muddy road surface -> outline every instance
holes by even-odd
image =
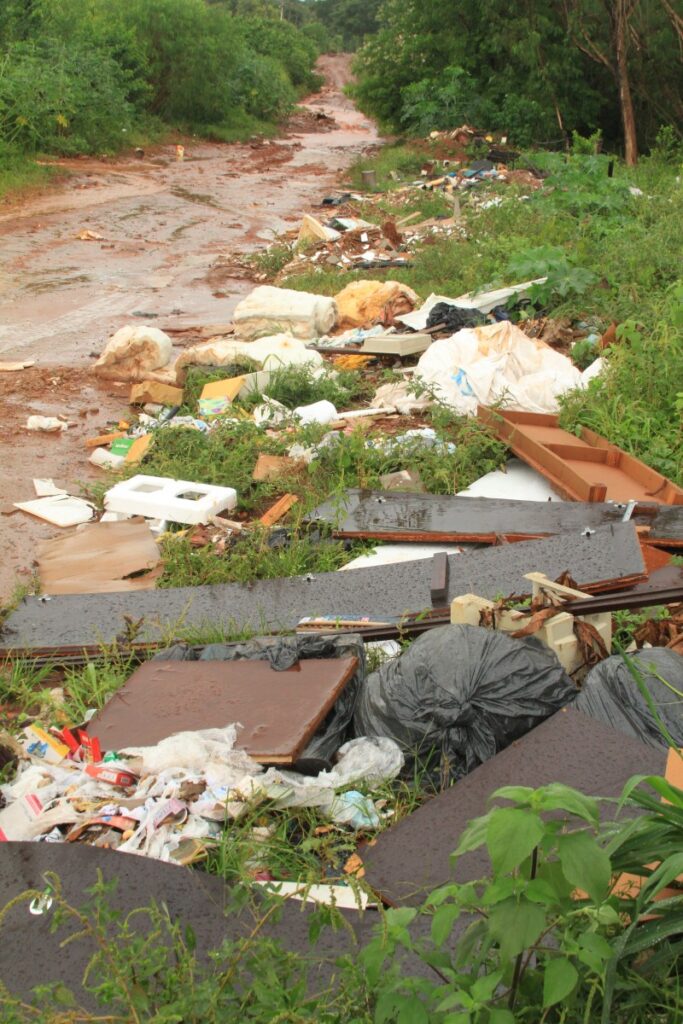
[[[222,258],[266,247],[276,234],[295,225],[305,211],[313,209],[339,184],[340,173],[377,140],[376,129],[341,92],[350,77],[350,58],[342,55],[320,58],[325,87],[305,101],[281,139],[237,145],[186,141],[184,160],[176,160],[175,145],[158,147],[142,156],[102,161],[87,158],[59,161],[69,174],[67,180],[37,195],[0,204],[0,362],[35,360],[35,366],[16,372],[0,372],[0,459],[2,486],[0,513],[0,603],[10,597],[17,584],[30,582],[36,541],[61,531],[11,507],[13,502],[35,497],[32,478],[49,478],[72,492],[102,473],[88,464],[84,439],[100,434],[126,414],[128,386],[94,382],[88,368],[112,332],[127,323],[173,328],[228,323],[237,302],[254,287],[252,282],[221,268]],[[24,428],[28,415],[65,415],[71,425],[59,434],[30,433]],[[87,231],[100,238],[78,238]]]

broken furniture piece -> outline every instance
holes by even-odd
[[[268,764],[293,765],[356,671],[356,657],[301,659],[289,669],[276,672],[267,660],[211,661],[154,660],[141,665],[89,723],[88,732],[98,737],[102,750],[116,751],[133,747],[152,746],[176,733],[214,728],[239,723],[236,745],[257,761]]]
[[[683,489],[588,428],[581,428],[578,437],[560,428],[558,416],[487,408],[479,405],[478,417],[491,428],[498,438],[508,445],[516,455],[543,474],[562,495],[573,500],[596,502],[611,500],[618,502],[652,502],[671,505],[683,505]]]
[[[552,650],[567,673],[576,681],[580,680],[590,667],[585,660],[579,638],[576,633],[574,615],[561,609],[568,599],[581,600],[590,596],[582,592],[551,581],[543,573],[534,572],[524,575],[532,584],[532,604],[529,609],[499,608],[493,602],[469,593],[456,598],[451,602],[451,623],[477,626],[485,624],[514,636],[532,635]],[[612,617],[610,611],[575,618],[584,623],[596,632],[607,653],[611,653],[612,629]]]

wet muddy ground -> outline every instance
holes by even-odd
[[[56,528],[17,511],[12,514],[12,502],[34,497],[32,477],[50,477],[67,489],[98,478],[102,472],[88,465],[84,439],[102,432],[126,413],[128,387],[95,382],[87,369],[110,335],[124,324],[138,322],[169,329],[228,323],[236,304],[253,286],[242,275],[232,278],[214,266],[232,254],[263,248],[338,185],[339,174],[365,149],[378,141],[375,128],[340,91],[349,78],[349,58],[335,55],[320,59],[327,85],[303,104],[304,112],[296,115],[282,139],[238,145],[186,141],[184,161],[176,161],[175,146],[158,147],[144,156],[102,161],[87,158],[59,161],[70,172],[66,181],[36,196],[0,204],[0,361],[35,360],[35,367],[12,373],[0,373],[0,461],[3,483],[0,504],[0,601],[9,597],[17,583],[30,577],[36,539],[55,535]],[[29,433],[23,426],[30,414],[64,415],[72,425],[58,435]],[[102,236],[98,241],[78,239],[84,230]]]

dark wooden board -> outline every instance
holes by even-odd
[[[242,893],[237,910],[231,888],[219,877],[149,858],[78,844],[35,842],[0,843],[0,885],[4,907],[28,889],[45,890],[45,873],[57,874],[67,904],[80,908],[93,899],[87,890],[98,882],[98,872],[111,889],[106,902],[124,916],[153,902],[167,908],[172,922],[192,929],[196,939],[196,956],[205,965],[208,951],[219,949],[226,940],[247,940],[268,910],[258,889],[246,905]],[[17,902],[7,913],[3,925],[4,942],[0,943],[0,977],[10,992],[30,1001],[34,986],[60,982],[76,994],[77,1003],[101,1014],[104,1009],[81,986],[86,967],[97,950],[97,943],[73,922],[54,931],[54,908],[41,916],[29,913],[28,902]],[[338,911],[346,927],[324,927],[312,946],[309,935],[314,906],[286,900],[281,910],[258,928],[262,937],[279,942],[284,949],[298,954],[310,994],[334,990],[340,979],[338,957],[356,955],[360,946],[370,941],[378,918],[376,912]],[[438,980],[435,974],[415,956],[407,953],[400,966],[404,973]],[[144,933],[149,924],[143,915],[135,916],[134,930]],[[82,936],[64,946],[63,939],[79,930]]]
[[[153,660],[141,665],[88,724],[89,735],[97,736],[103,751],[153,745],[175,733],[212,728],[238,723],[237,745],[257,761],[270,764],[294,764],[309,740],[357,669],[356,657],[303,659],[286,671],[274,671],[267,660],[211,661],[175,661]]]
[[[539,786],[558,781],[593,796],[618,797],[627,781],[635,774],[664,774],[667,758],[667,748],[652,748],[579,712],[564,708],[440,795],[430,800],[411,815],[379,836],[375,845],[365,847],[361,852],[367,882],[388,902],[395,905],[418,905],[429,891],[452,880],[463,883],[484,877],[490,872],[490,863],[485,848],[463,855],[453,870],[450,858],[466,825],[489,810],[491,794],[506,785]]]
[[[50,649],[67,650],[125,639],[133,622],[136,643],[159,641],[175,631],[220,626],[232,634],[248,628],[259,634],[293,631],[303,617],[330,616],[344,619],[366,617],[373,621],[397,621],[407,614],[431,608],[432,558],[411,562],[282,579],[264,580],[247,585],[232,584],[144,591],[129,594],[69,595],[46,601],[34,597],[24,599],[9,617],[0,632],[0,655]],[[508,545],[449,556],[448,601],[466,592],[492,599],[502,595],[529,593],[530,587],[523,575],[536,570],[555,580],[567,570],[582,590],[593,593],[624,589],[646,578],[641,550],[633,523],[602,527],[587,537],[576,531],[541,540]]]
[[[325,502],[309,515],[308,521],[324,521],[332,525],[334,535],[341,538],[378,539],[389,541],[494,543],[499,538],[510,540],[533,539],[622,522],[625,509],[624,504],[580,502],[548,502],[467,497],[396,491],[351,490],[346,491],[343,501]],[[630,518],[636,525],[648,528],[647,539],[654,543],[683,547],[683,507],[640,503]]]

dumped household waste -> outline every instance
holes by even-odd
[[[417,294],[406,285],[390,280],[385,282],[369,281],[359,281],[350,284],[335,296],[338,314],[337,327],[346,330],[361,327],[365,328],[380,324],[386,327],[393,326],[400,316],[413,310],[419,301]]]
[[[476,415],[478,405],[488,406],[503,401],[507,408],[540,413],[556,412],[559,407],[558,399],[564,393],[583,386],[582,375],[569,359],[543,343],[529,338],[515,325],[507,320],[498,323],[460,330],[450,338],[436,341],[418,360],[415,377],[433,389],[434,395],[461,415]]]
[[[328,332],[334,325],[337,319],[337,309],[333,299],[308,293],[265,286],[257,288],[238,304],[233,315],[236,336],[242,340],[252,340],[266,336],[288,333],[299,339],[310,340]]]
[[[683,656],[665,648],[653,648],[626,655],[614,655],[597,664],[588,674],[574,705],[580,711],[650,746],[668,747],[666,732],[676,746],[683,748]]]
[[[460,779],[575,698],[577,690],[553,654],[533,639],[514,640],[506,635],[471,626],[452,625],[434,629],[415,640],[399,659],[389,662],[370,674],[362,685],[354,716],[354,729],[358,735],[385,736],[397,741],[407,758],[427,760],[435,771],[450,779]]]
[[[165,375],[158,373],[170,363],[173,354],[171,338],[157,327],[141,326],[124,326],[110,338],[100,356],[93,366],[93,373],[99,377],[112,380],[131,380],[154,379],[165,380]]]

